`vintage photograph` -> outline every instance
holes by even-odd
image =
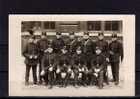
[[[135,15],[10,15],[9,18],[10,19],[9,26],[9,55],[10,53],[9,62],[9,95],[12,96],[134,96],[135,94]]]

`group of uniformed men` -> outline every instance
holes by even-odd
[[[29,73],[31,68],[32,68],[33,76],[33,83],[36,84],[40,84],[44,83],[50,87],[48,88],[52,88],[55,84],[61,87],[65,87],[69,85],[72,85],[76,87],[81,86],[97,85],[100,89],[103,88],[103,83],[109,84],[107,67],[109,63],[111,65],[113,80],[116,86],[117,85],[119,84],[119,67],[120,59],[122,62],[123,56],[123,49],[122,44],[118,40],[117,34],[112,34],[112,39],[111,43],[107,44],[109,43],[104,39],[104,34],[99,32],[98,36],[98,40],[95,42],[91,39],[88,32],[84,33],[82,40],[80,37],[76,37],[74,33],[75,32],[70,33],[69,40],[65,41],[64,41],[60,32],[56,32],[56,38],[53,40],[48,40],[46,33],[47,32],[42,32],[41,39],[36,42],[36,39],[34,35],[33,31],[29,31],[31,35],[25,48],[24,47],[23,55],[25,58],[26,69],[25,78],[25,85],[29,85]],[[37,67],[39,63],[39,77],[37,77]]]

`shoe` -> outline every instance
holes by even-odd
[[[86,84],[83,83],[82,85],[85,87],[86,87]]]
[[[41,84],[44,82],[40,81],[37,83],[41,85]]]
[[[115,85],[118,85],[120,83],[117,81],[116,80]]]
[[[80,86],[76,85],[73,87],[77,88]]]
[[[37,82],[32,83],[35,85],[37,85]]]
[[[99,89],[103,89],[103,86],[101,85],[99,85]]]
[[[65,83],[63,87],[66,88],[67,86]]]
[[[63,85],[60,85],[60,87],[63,87]]]
[[[37,87],[38,85],[37,84],[33,84],[33,87]]]
[[[29,84],[29,82],[25,82],[25,85],[28,86]]]
[[[50,85],[48,89],[52,89],[54,87],[51,86]]]
[[[45,82],[44,85],[47,86],[48,86],[48,83]]]
[[[106,84],[109,85],[109,82],[107,80]]]

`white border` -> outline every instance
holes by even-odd
[[[135,15],[63,15],[60,14],[56,15],[9,15],[9,95],[12,96],[134,96],[135,94]],[[31,91],[25,92],[21,88],[14,86],[12,86],[12,83],[18,84],[17,82],[23,78],[18,78],[18,72],[20,72],[22,71],[20,67],[20,65],[21,67],[23,62],[20,60],[22,60],[21,53],[21,21],[47,21],[45,20],[54,21],[84,21],[103,20],[101,21],[110,20],[122,20],[123,22],[123,31],[122,31],[124,39],[124,59],[123,63],[124,71],[124,85],[122,89],[102,90],[96,91],[96,93],[92,93],[92,91],[91,89],[88,93],[85,89],[85,91],[76,92],[78,91],[72,90],[71,93],[68,93],[68,92],[64,90],[63,92],[53,93],[48,95],[47,92],[47,90],[41,93],[37,90],[36,89]]]

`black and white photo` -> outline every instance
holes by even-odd
[[[135,15],[78,15],[9,15],[9,55],[10,53],[9,62],[9,95],[14,96],[134,96],[135,94],[135,29]]]

